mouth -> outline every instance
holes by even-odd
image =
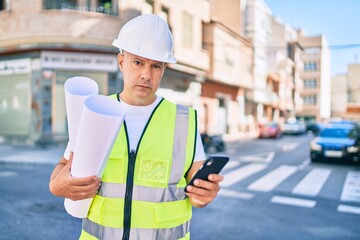
[[[151,89],[151,86],[142,84],[139,84],[135,86],[142,88]]]

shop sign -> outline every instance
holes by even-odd
[[[0,75],[8,75],[19,74],[30,73],[31,71],[31,59],[29,58],[25,59],[21,59],[11,60],[0,61]]]
[[[65,52],[47,51],[42,51],[41,54],[41,64],[43,68],[56,69],[86,70],[100,71],[113,72],[117,72],[118,68],[117,60],[115,55],[105,54],[76,53]]]

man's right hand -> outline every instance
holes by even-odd
[[[69,160],[67,160],[63,157],[58,164],[54,169],[52,174],[50,178],[49,188],[51,193],[56,196],[68,198],[72,200],[80,200],[94,197],[98,191],[99,187],[100,187],[101,179],[94,176],[85,177],[81,178],[72,177],[70,172],[73,158],[73,152],[71,152]]]

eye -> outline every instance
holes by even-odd
[[[139,66],[143,63],[140,61],[137,60],[133,61],[134,64]]]
[[[154,63],[153,68],[158,69],[162,69],[162,65],[160,64],[155,64]]]

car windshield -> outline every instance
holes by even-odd
[[[350,129],[332,128],[325,128],[327,129],[323,129],[320,134],[320,137],[343,138],[348,138],[355,139],[356,137],[356,133],[354,130]]]

